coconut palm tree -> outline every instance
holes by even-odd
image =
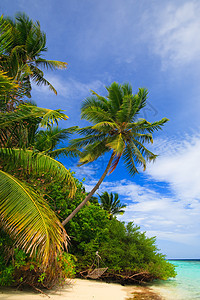
[[[112,218],[112,216],[119,214],[124,214],[125,211],[122,209],[126,208],[126,205],[124,205],[120,204],[119,195],[116,193],[110,193],[106,192],[106,191],[99,195],[101,204],[101,207],[108,212],[111,218]]]
[[[115,82],[107,88],[108,95],[105,97],[99,95],[92,90],[92,96],[87,98],[83,103],[81,111],[81,117],[92,123],[92,125],[79,129],[78,132],[85,136],[71,140],[70,150],[77,149],[83,150],[80,157],[79,165],[83,165],[92,162],[107,153],[111,153],[107,166],[101,177],[95,186],[80,205],[61,223],[65,225],[85,204],[96,191],[108,173],[112,173],[115,169],[121,158],[132,176],[138,173],[138,166],[142,165],[145,171],[147,161],[155,161],[156,155],[146,148],[145,143],[153,143],[153,138],[152,133],[159,130],[168,120],[167,118],[151,123],[144,119],[138,118],[140,111],[144,108],[147,103],[147,97],[148,91],[144,88],[140,88],[137,94],[133,95],[131,84],[125,84],[121,85]]]
[[[43,71],[39,68],[54,69],[62,69],[67,67],[67,63],[53,60],[47,60],[42,58],[42,54],[47,51],[46,42],[46,37],[45,32],[41,31],[40,24],[37,20],[35,24],[28,16],[23,13],[17,13],[14,20],[10,18],[1,18],[0,23],[0,45],[4,45],[3,52],[0,57],[0,67],[2,71],[6,71],[8,76],[14,78],[20,86],[22,91],[22,94],[30,97],[31,85],[31,80],[35,82],[38,85],[47,85],[56,95],[57,92],[50,82],[44,78]]]
[[[42,196],[23,180],[23,181],[16,175],[13,174],[16,169],[21,170],[28,176],[41,176],[45,174],[49,174],[55,179],[60,181],[70,189],[70,197],[74,195],[76,188],[74,179],[70,172],[59,162],[48,156],[41,153],[36,153],[33,149],[11,148],[6,147],[7,142],[7,138],[11,139],[15,133],[17,124],[21,129],[21,133],[24,127],[19,125],[29,118],[39,118],[41,126],[49,126],[61,119],[65,120],[67,116],[59,110],[54,111],[33,106],[29,104],[19,106],[16,111],[8,113],[0,113],[0,207],[0,224],[3,229],[7,231],[14,240],[16,245],[22,249],[31,256],[37,258],[46,268],[50,264],[56,264],[57,258],[61,252],[66,241],[67,235],[63,227],[55,214],[50,208]],[[8,137],[5,136],[5,132],[10,133]],[[23,134],[21,135],[24,140]],[[9,128],[9,131],[5,130]]]

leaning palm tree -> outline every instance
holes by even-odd
[[[101,204],[101,207],[109,213],[111,219],[113,215],[124,214],[125,211],[122,209],[126,208],[126,205],[123,205],[120,203],[119,196],[117,193],[110,193],[110,194],[106,191],[99,195]]]
[[[61,119],[65,119],[68,117],[59,110],[54,111],[24,104],[19,106],[16,111],[8,113],[0,113],[0,207],[0,225],[14,240],[16,245],[22,249],[31,256],[36,258],[41,262],[43,267],[56,264],[58,257],[66,243],[67,235],[63,227],[55,214],[50,208],[48,204],[36,190],[15,174],[15,170],[22,170],[23,175],[40,177],[45,174],[49,174],[55,180],[59,180],[63,185],[70,189],[70,198],[74,195],[76,188],[74,179],[72,175],[61,163],[42,153],[36,152],[32,149],[8,147],[8,139],[12,140],[13,136],[15,137],[14,142],[17,140],[15,136],[16,126],[20,127],[22,139],[24,140],[23,132],[24,128],[19,126],[26,120],[31,117],[39,118],[41,126],[49,126]],[[22,145],[25,145],[23,140]]]
[[[58,93],[50,82],[44,78],[43,71],[39,68],[54,69],[62,69],[67,67],[67,63],[53,60],[47,60],[42,58],[42,54],[47,51],[46,42],[46,37],[45,32],[41,31],[40,24],[37,20],[35,24],[28,16],[23,13],[17,13],[14,20],[10,18],[0,18],[0,45],[7,44],[0,58],[0,68],[4,71],[6,71],[8,76],[14,78],[20,85],[23,92],[26,96],[30,97],[31,85],[31,80],[35,82],[38,85],[46,85],[56,94]]]
[[[79,129],[78,132],[84,136],[71,141],[70,150],[77,149],[82,149],[79,165],[83,165],[92,162],[107,153],[111,153],[110,159],[104,172],[95,186],[80,205],[61,223],[65,225],[85,204],[97,190],[107,174],[114,171],[121,158],[131,175],[138,173],[138,166],[142,165],[145,171],[146,167],[146,161],[150,161],[155,160],[156,155],[146,148],[145,143],[153,143],[152,133],[159,130],[168,120],[167,118],[151,123],[144,119],[138,118],[138,115],[147,103],[147,97],[148,91],[144,88],[140,88],[137,94],[133,95],[132,88],[129,84],[125,84],[121,85],[115,82],[107,89],[108,93],[107,97],[103,97],[92,91],[92,96],[87,98],[83,103],[81,111],[81,116],[92,123],[92,125]]]

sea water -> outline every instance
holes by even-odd
[[[177,277],[164,281],[159,281],[155,283],[151,286],[154,290],[160,293],[165,299],[174,300],[193,300],[200,299],[200,259],[198,260],[169,260],[169,262],[176,266]]]

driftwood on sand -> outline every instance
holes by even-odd
[[[154,277],[148,272],[147,271],[135,272],[128,271],[124,272],[117,272],[113,270],[107,270],[101,275],[97,277],[93,278],[90,276],[91,270],[92,269],[88,269],[88,270],[81,271],[77,276],[81,278],[88,278],[88,277],[92,279],[101,279],[107,282],[114,282],[124,284],[131,284],[138,283],[140,284],[152,281],[152,280],[156,278]],[[97,271],[95,270],[95,275]]]

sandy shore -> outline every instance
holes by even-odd
[[[39,300],[43,299],[58,300],[116,300],[148,299],[157,300],[164,299],[151,292],[148,288],[144,288],[133,286],[124,287],[118,284],[101,282],[91,280],[77,279],[72,280],[62,288],[55,289],[47,292],[48,296],[30,291],[20,291],[16,289],[12,288],[0,288],[0,300]]]

